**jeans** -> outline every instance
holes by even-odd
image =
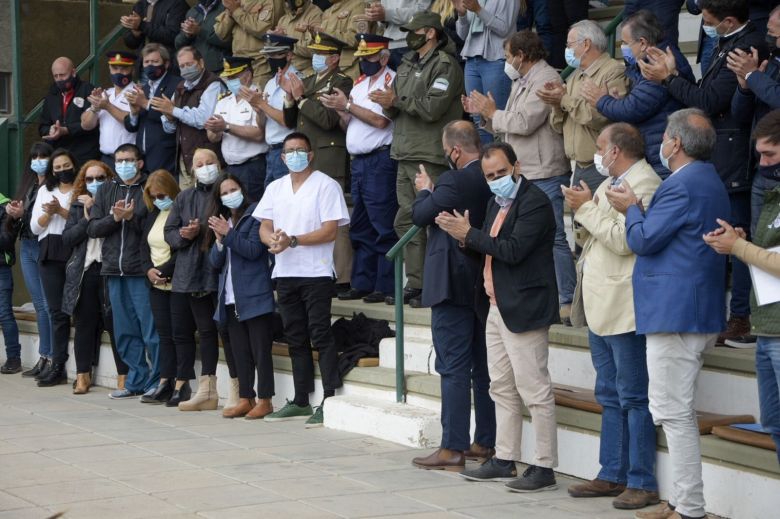
[[[66,261],[46,260],[39,264],[39,271],[49,307],[52,327],[52,359],[54,363],[64,363],[69,359],[68,346],[70,334],[71,318],[62,311],[62,302],[64,285],[66,277]]]
[[[467,94],[475,90],[485,95],[489,92],[493,97],[498,110],[504,110],[511,88],[511,81],[504,71],[504,59],[492,61],[477,56],[467,58],[464,72],[465,88]],[[480,137],[483,144],[493,142],[493,135],[485,130],[479,129]],[[472,115],[475,124],[479,127],[480,116]]]
[[[776,446],[778,459],[780,463],[780,337],[758,336],[756,352],[756,368],[759,397],[760,412],[761,414],[760,421],[764,429],[769,432]]]
[[[571,304],[576,284],[576,270],[572,252],[566,237],[563,215],[564,207],[563,208],[564,199],[560,185],[568,185],[570,178],[569,174],[546,179],[532,180],[532,183],[541,189],[551,201],[556,222],[556,230],[554,248],[554,256],[556,279],[559,292],[559,305]]]
[[[21,346],[19,340],[19,332],[17,323],[13,313],[13,306],[12,302],[13,290],[13,281],[12,268],[8,266],[0,266],[0,323],[5,344],[6,354],[6,359],[18,359],[21,355]]]
[[[518,16],[516,27],[518,31],[526,29],[530,30],[535,26],[536,32],[542,41],[544,48],[548,51],[548,55],[552,50],[554,45],[549,13],[548,0],[526,0],[527,9],[525,13]]]
[[[772,180],[765,177],[763,175],[757,174],[754,178],[751,189],[751,199],[750,203],[751,211],[751,219],[750,230],[752,235],[755,231],[755,228],[764,204],[764,199],[765,193],[780,185],[779,181]]]
[[[496,426],[495,405],[489,394],[490,383],[485,342],[485,325],[480,320],[472,307],[442,303],[433,306],[431,310],[431,325],[436,356],[435,368],[441,379],[441,399],[442,448],[465,452],[470,446],[470,422],[472,389],[474,394],[475,428],[474,442],[481,446],[491,448],[495,446]]]
[[[281,157],[282,151],[282,146],[274,148],[274,147],[269,148],[266,157],[266,171],[264,185],[265,188],[272,182],[288,174],[288,170]]]
[[[595,397],[603,408],[599,458],[601,466],[598,479],[626,485],[630,488],[657,492],[658,486],[654,473],[656,454],[656,432],[648,406],[648,378],[645,351],[645,337],[634,332],[609,336],[600,336],[588,331],[592,362],[596,371]]]
[[[729,257],[732,264],[732,279],[730,307],[730,316],[746,317],[750,315],[750,304],[749,299],[752,282],[749,270],[746,264],[734,256]],[[750,193],[746,192],[732,193],[729,196],[731,207],[731,224],[736,227],[742,227],[746,229],[750,227],[751,210],[750,205]]]
[[[38,259],[40,246],[37,238],[20,240],[20,264],[26,287],[31,297],[36,314],[39,338],[39,357],[51,357],[52,353],[51,338],[51,324],[48,306],[39,272]]]
[[[226,171],[239,179],[243,186],[251,201],[259,201],[262,197],[264,190],[264,183],[267,177],[266,158],[266,154],[262,154],[241,164],[231,165],[227,165]]]

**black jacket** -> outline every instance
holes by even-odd
[[[0,262],[0,266],[7,266],[12,267],[15,263],[15,245],[16,239],[22,224],[19,220],[13,221],[9,221],[10,217],[6,212],[6,205],[10,200],[5,196],[0,194]]]
[[[135,184],[128,185],[117,179],[107,182],[98,190],[94,204],[91,210],[87,230],[88,236],[94,238],[104,238],[102,249],[102,275],[121,276],[145,276],[146,272],[143,268],[143,261],[140,254],[140,242],[148,212],[143,199],[143,189],[147,176],[143,174]],[[133,219],[115,222],[111,211],[113,206],[118,200],[133,201],[135,205]]]
[[[43,137],[47,136],[55,122],[59,121],[61,126],[66,126],[69,134],[55,141],[48,141],[55,149],[61,147],[70,151],[78,161],[77,168],[88,160],[100,158],[99,143],[99,128],[88,131],[83,130],[81,123],[81,117],[84,111],[90,106],[87,100],[94,87],[91,83],[83,81],[76,76],[74,87],[74,95],[64,115],[62,111],[63,96],[56,84],[52,84],[48,93],[45,97],[39,121],[39,135]]]
[[[433,192],[425,190],[419,192],[412,206],[412,219],[415,225],[422,227],[428,226],[428,236],[424,268],[422,302],[426,307],[445,302],[461,305],[473,305],[477,278],[480,265],[480,257],[467,249],[460,248],[455,239],[439,228],[434,221],[437,215],[443,211],[452,212],[455,208],[461,215],[468,209],[470,222],[473,227],[481,228],[484,221],[487,203],[491,196],[491,192],[484,178],[479,160],[475,160],[463,169],[444,172],[439,178]]]
[[[556,225],[551,202],[545,193],[522,177],[522,183],[497,238],[491,238],[489,233],[500,208],[493,198],[489,203],[482,231],[473,227],[466,236],[466,246],[482,254],[492,256],[492,268],[495,294],[498,308],[505,325],[515,334],[547,327],[559,321],[559,308],[553,256],[553,248]],[[476,311],[485,321],[489,310],[489,301],[484,289],[483,267],[479,269]]]
[[[173,276],[176,259],[176,251],[172,249],[170,259],[164,264],[155,267],[151,259],[151,250],[148,241],[149,234],[160,212],[155,206],[150,212],[149,212],[144,225],[142,237],[140,244],[141,257],[143,264],[143,268],[145,273],[152,268],[156,268],[163,274],[160,276],[170,280]]]
[[[129,30],[125,30],[124,41],[127,47],[131,49],[139,49],[147,43],[158,43],[167,47],[170,53],[172,63],[176,63],[175,44],[175,39],[180,30],[181,24],[184,20],[189,7],[185,0],[158,0],[154,8],[151,22],[145,22],[148,5],[147,0],[139,0],[133,7],[133,12],[137,13],[142,19],[139,29],[142,34],[138,38]]]

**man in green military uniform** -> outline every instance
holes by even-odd
[[[312,73],[311,64],[311,52],[306,47],[306,37],[311,27],[317,27],[321,24],[322,10],[310,0],[285,0],[285,13],[280,19],[272,32],[278,35],[290,37],[298,40],[293,49],[293,55],[292,62],[295,68],[305,77]]]
[[[461,118],[463,113],[460,98],[464,91],[463,72],[454,55],[456,46],[446,37],[438,14],[423,11],[416,14],[400,29],[407,33],[406,40],[411,51],[404,56],[392,88],[370,92],[369,98],[383,107],[386,116],[394,120],[393,142],[391,148],[391,157],[398,161],[397,194],[399,207],[394,224],[397,235],[402,237],[412,226],[411,207],[416,195],[415,178],[422,165],[434,183],[441,172],[448,169],[448,162],[443,153],[442,138],[443,128],[450,122]],[[423,266],[426,244],[426,232],[419,232],[408,244],[405,253],[407,285],[404,291],[404,302],[414,306],[420,306]],[[393,304],[393,297],[388,297],[385,302]]]
[[[301,80],[296,74],[288,74],[279,81],[286,94],[283,111],[285,125],[307,135],[311,142],[314,153],[312,167],[325,173],[339,182],[343,190],[345,190],[348,165],[346,146],[346,136],[340,125],[340,117],[336,110],[327,108],[321,102],[319,96],[323,94],[332,94],[337,88],[348,97],[352,87],[352,80],[338,70],[341,50],[348,44],[328,34],[318,32],[313,41],[308,45],[308,49],[313,52],[311,63],[315,73]],[[348,227],[339,228],[334,255],[337,283],[344,289],[344,284],[348,285],[351,275],[352,249],[349,239]]]

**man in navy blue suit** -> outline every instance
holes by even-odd
[[[714,228],[717,217],[723,219],[731,214],[728,194],[714,166],[708,162],[716,143],[716,133],[705,113],[697,109],[685,109],[673,113],[669,118],[660,151],[660,158],[672,173],[659,187],[645,212],[627,182],[606,192],[606,196],[615,209],[626,214],[627,244],[637,256],[633,277],[636,332],[647,336],[647,354],[649,407],[655,423],[662,426],[667,440],[674,478],[673,490],[668,502],[661,510],[636,513],[637,518],[652,517],[696,518],[705,517],[699,434],[694,407],[695,383],[701,367],[703,350],[714,345],[718,335],[725,327],[725,259],[706,246],[701,237]]]
[[[485,326],[479,319],[474,306],[476,284],[480,266],[480,256],[461,248],[457,242],[433,222],[442,211],[468,214],[472,226],[481,229],[491,192],[484,179],[480,163],[480,137],[473,124],[467,121],[453,121],[444,128],[442,141],[451,169],[440,176],[435,187],[429,176],[421,170],[416,179],[417,196],[412,207],[412,220],[416,226],[429,226],[423,281],[422,305],[431,308],[432,333],[436,358],[435,369],[440,374],[442,401],[441,420],[443,432],[441,446],[431,456],[414,458],[413,465],[425,469],[463,470],[467,459],[490,459],[494,453],[496,429],[495,406],[489,394],[490,379],[488,372],[485,339]],[[471,393],[473,384],[475,423],[474,443],[470,445]]]

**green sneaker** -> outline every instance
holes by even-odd
[[[303,420],[313,415],[313,411],[311,405],[299,406],[288,400],[283,408],[264,417],[264,421],[269,422],[277,422],[295,420]]]
[[[314,408],[314,413],[305,423],[305,428],[314,428],[321,427],[324,425],[323,406],[318,406]]]

